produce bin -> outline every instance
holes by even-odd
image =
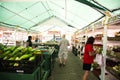
[[[34,61],[22,60],[6,60],[0,59],[0,72],[7,72],[20,73],[31,73],[29,74],[33,73],[36,68],[37,68],[38,64],[40,64],[42,59],[42,56],[40,55],[38,55]]]
[[[51,54],[48,53],[48,52],[44,52],[46,53],[43,53],[43,58],[45,61],[43,65],[44,69],[46,70],[50,69],[51,65]]]
[[[47,80],[48,77],[50,73],[50,69],[45,70],[44,68],[45,62],[45,61],[44,59],[40,66],[40,79],[43,80]]]
[[[39,67],[37,68],[36,68],[34,72],[30,74],[23,73],[25,74],[21,73],[17,73],[5,72],[0,72],[0,80],[41,80],[40,77],[40,67]]]
[[[41,64],[40,65],[41,73],[40,71],[41,75],[40,73],[41,79],[42,80],[47,80],[48,77],[51,76],[51,72],[53,67],[54,62],[53,64],[53,57],[52,57],[54,53],[54,50],[56,49],[52,48],[48,50],[44,49],[40,50],[43,52],[43,60]]]
[[[54,58],[58,57],[59,47],[59,45],[57,44],[45,43],[41,44],[38,45],[44,49],[54,48],[55,53],[51,56]]]

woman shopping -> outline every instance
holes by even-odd
[[[85,45],[84,51],[83,64],[84,75],[83,76],[83,80],[88,80],[89,73],[91,69],[91,64],[93,63],[95,52],[93,49],[93,44],[95,39],[93,38],[95,37],[89,37]]]

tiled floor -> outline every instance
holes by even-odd
[[[82,80],[83,73],[82,66],[82,62],[79,57],[78,57],[71,53],[71,50],[68,55],[68,59],[67,63],[65,67],[59,67],[58,60],[57,58],[53,69],[52,74],[48,79],[49,80]],[[107,75],[105,76],[105,80],[119,80],[114,77],[114,76],[107,72]],[[89,79],[87,80],[100,80],[91,72],[89,76]]]

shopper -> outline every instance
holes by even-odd
[[[64,37],[66,37],[65,34],[62,36],[62,38],[59,45],[60,47],[58,55],[59,59],[59,64],[60,68],[61,66],[65,66],[66,64],[67,59],[68,55],[68,51],[69,41]]]
[[[38,47],[39,41],[38,37],[36,37],[35,42],[35,48]]]
[[[86,43],[84,50],[83,64],[84,75],[83,76],[83,80],[88,80],[89,73],[91,69],[91,64],[93,63],[95,52],[93,49],[93,44],[95,39],[93,38],[95,37],[89,37]]]
[[[83,41],[82,44],[80,47],[80,59],[82,59],[82,55],[84,54],[85,43]]]
[[[32,36],[28,36],[28,40],[26,42],[26,47],[32,47],[32,43],[31,39],[32,41]]]

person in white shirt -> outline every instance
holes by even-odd
[[[67,59],[68,55],[68,51],[69,41],[64,37],[66,37],[65,34],[62,36],[62,38],[59,45],[60,46],[58,55],[59,59],[59,64],[60,68],[63,64],[64,67],[66,64]]]

